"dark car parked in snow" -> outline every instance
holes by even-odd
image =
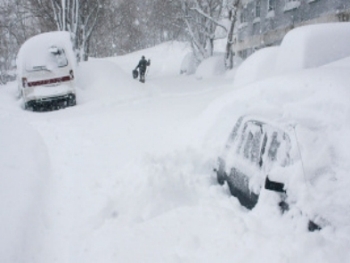
[[[215,170],[217,175],[217,179],[220,184],[227,182],[229,188],[232,195],[238,199],[241,205],[249,209],[253,209],[258,203],[261,191],[270,191],[275,193],[278,197],[278,204],[282,212],[288,211],[290,205],[287,200],[288,194],[288,181],[292,175],[289,170],[293,166],[293,162],[299,158],[298,150],[298,146],[292,135],[292,129],[289,131],[267,121],[262,119],[248,116],[243,116],[238,119],[228,139],[223,152],[218,159],[218,166]],[[320,227],[310,220],[309,225],[309,230],[314,230]]]

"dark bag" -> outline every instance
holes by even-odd
[[[136,69],[135,68],[132,72],[133,77],[134,79],[138,78],[139,74],[139,71]]]
[[[147,62],[147,66],[150,66],[151,63],[150,58]]]

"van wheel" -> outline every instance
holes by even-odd
[[[67,102],[68,106],[75,106],[76,104],[76,99],[75,95],[69,95],[68,100]]]
[[[33,106],[32,106],[27,103],[26,104],[25,102],[24,107],[25,110],[34,111],[34,110]]]
[[[217,171],[217,180],[220,185],[223,185],[225,182],[227,178],[226,174],[224,173],[220,173],[222,172]]]

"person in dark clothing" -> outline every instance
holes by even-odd
[[[139,69],[140,77],[140,82],[145,82],[145,75],[147,67],[148,66],[150,66],[150,60],[146,60],[144,55],[143,57],[142,55],[142,57],[137,66],[134,70]]]

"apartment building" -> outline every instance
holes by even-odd
[[[243,5],[240,11],[237,27],[235,51],[238,55],[244,59],[258,49],[263,47],[276,45],[280,44],[283,38],[288,31],[296,27],[309,24],[333,22],[337,22],[350,21],[350,0],[241,0]]]

